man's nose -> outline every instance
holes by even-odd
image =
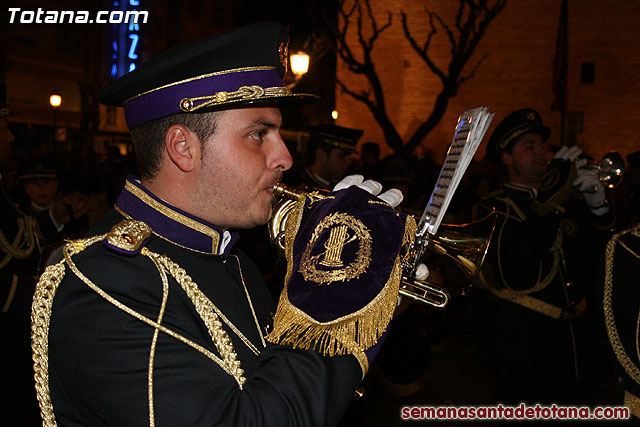
[[[285,171],[291,168],[293,164],[293,160],[285,143],[281,136],[277,134],[271,148],[270,152],[268,153],[267,166],[271,169],[277,169],[281,171]]]

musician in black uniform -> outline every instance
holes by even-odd
[[[52,207],[57,196],[60,185],[59,174],[57,170],[41,162],[34,162],[23,169],[17,176],[18,180],[22,183],[23,189],[27,196],[27,200],[20,206],[23,211],[32,214],[37,214]]]
[[[474,219],[482,218],[493,209],[497,212],[497,222],[483,273],[487,294],[477,290],[488,317],[488,335],[484,355],[497,374],[498,397],[500,402],[586,402],[589,398],[587,385],[593,372],[588,363],[594,348],[585,346],[598,339],[598,329],[594,326],[597,316],[588,311],[588,300],[594,300],[595,268],[613,222],[613,216],[606,201],[603,187],[594,171],[581,167],[586,162],[577,158],[582,153],[578,147],[563,147],[554,155],[548,144],[550,129],[543,124],[540,115],[532,109],[521,109],[510,114],[499,123],[488,141],[487,156],[503,166],[507,178],[501,189],[478,202],[474,208]]]
[[[361,130],[348,128],[331,124],[310,126],[308,145],[306,149],[306,158],[304,163],[297,165],[285,175],[286,182],[293,186],[300,188],[317,188],[330,190],[342,179],[347,175],[351,162],[351,157],[356,151],[356,144],[364,132]]]
[[[397,302],[401,245],[410,243],[416,225],[391,208],[401,200],[396,190],[379,194],[375,184],[357,181],[327,198],[307,197],[297,201],[291,222],[287,221],[287,285],[276,310],[257,269],[236,246],[237,230],[266,223],[271,212],[273,186],[293,163],[279,132],[282,120],[278,107],[314,100],[310,95],[293,95],[283,84],[287,47],[287,31],[279,24],[261,23],[168,50],[102,89],[98,99],[109,105],[123,105],[132,135],[141,177],[129,176],[116,204],[83,239],[67,244],[62,261],[47,268],[39,281],[33,314],[34,354],[40,404],[45,421],[55,419],[61,425],[272,425],[336,425],[376,352]]]
[[[49,207],[38,212],[20,209],[6,194],[1,177],[12,157],[12,144],[15,137],[9,128],[7,119],[11,113],[6,105],[6,88],[3,84],[0,89],[0,301],[0,345],[2,349],[0,359],[5,371],[3,382],[6,392],[1,405],[2,420],[10,425],[36,425],[39,420],[34,390],[30,345],[29,339],[30,335],[29,327],[31,304],[35,286],[48,245],[56,241],[64,227],[70,220],[65,203],[79,214],[84,212],[86,205],[84,201],[77,198],[66,198],[63,202]]]
[[[640,222],[628,229],[620,232],[613,236],[607,245],[605,259],[603,306],[604,321],[609,341],[615,357],[616,365],[616,376],[620,378],[619,387],[619,402],[627,406],[636,422],[640,419],[640,355],[638,351],[638,345],[640,334],[640,325],[638,321],[640,294],[637,286],[640,280]]]

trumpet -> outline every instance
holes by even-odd
[[[598,175],[601,182],[604,186],[612,189],[621,181],[624,175],[625,167],[625,162],[621,155],[617,152],[612,151],[605,154],[599,163],[588,163],[582,166],[581,169],[588,169],[595,170]]]
[[[495,225],[496,215],[492,213],[486,217],[472,223],[459,225],[441,224],[437,235],[431,236],[427,239],[417,239],[412,247],[403,268],[403,272],[399,291],[400,295],[415,301],[426,304],[438,309],[446,307],[452,297],[451,291],[429,281],[416,279],[414,275],[415,270],[428,249],[431,254],[451,261],[464,276],[466,285],[455,291],[461,295],[465,295],[479,272],[485,257]],[[271,240],[281,252],[285,251],[285,233],[286,223],[297,201],[302,199],[308,194],[320,199],[325,198],[323,194],[327,190],[293,190],[278,182],[273,189],[273,194],[278,200],[275,205],[268,226],[269,235]]]

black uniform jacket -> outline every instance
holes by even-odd
[[[90,235],[103,234],[127,217],[143,221],[154,231],[144,246],[150,252],[166,256],[185,271],[175,273],[185,281],[185,272],[209,301],[221,312],[220,323],[229,338],[242,370],[230,375],[215,359],[224,357],[219,350],[220,336],[213,337],[192,299],[172,274],[167,274],[166,288],[157,266],[144,253],[123,254],[101,242],[95,243],[71,258],[85,280],[67,268],[54,299],[49,332],[49,376],[51,397],[56,418],[60,425],[149,426],[151,416],[157,426],[261,425],[278,426],[336,425],[348,405],[362,376],[361,368],[353,356],[325,358],[312,351],[302,351],[264,342],[263,336],[274,310],[272,300],[257,269],[245,255],[232,249],[233,241],[221,252],[221,230],[164,203],[130,177],[114,210],[107,213],[91,231]],[[160,324],[170,332],[165,332],[142,321],[133,312]],[[118,303],[110,302],[86,283],[90,282]],[[250,345],[260,353],[255,355]],[[234,328],[246,338],[241,338]]]
[[[34,287],[39,273],[40,261],[46,245],[57,238],[57,231],[47,211],[35,216],[28,215],[19,210],[1,188],[0,180],[0,301],[2,313],[12,315],[29,317]]]
[[[532,189],[506,183],[502,190],[479,202],[474,208],[478,219],[494,208],[497,214],[497,220],[483,271],[484,283],[490,294],[480,293],[488,317],[487,326],[488,336],[482,354],[498,374],[499,401],[513,403],[572,403],[585,401],[579,381],[583,373],[591,375],[593,363],[589,357],[595,352],[595,317],[592,308],[595,271],[603,247],[599,235],[606,232],[606,226],[598,229],[596,221],[609,222],[611,217],[595,218],[580,199],[566,200],[562,206],[550,209],[538,202]]]
[[[497,212],[497,220],[489,251],[487,266],[493,267],[487,278],[487,286],[504,298],[522,305],[545,316],[557,319],[570,314],[567,310],[580,310],[584,308],[583,298],[592,292],[596,265],[609,234],[608,230],[613,221],[611,214],[598,217],[590,213],[583,201],[575,199],[566,200],[564,206],[545,214],[538,213],[551,211],[537,202],[533,189],[506,183],[502,189],[474,205],[474,218],[482,218],[492,210]]]
[[[629,229],[616,234],[610,241],[606,250],[603,304],[604,320],[608,337],[615,357],[617,372],[624,390],[624,402],[631,410],[635,417],[640,417],[640,350],[640,324],[638,323],[640,311],[640,222]]]

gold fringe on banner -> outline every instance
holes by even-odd
[[[288,269],[285,281],[285,287],[280,297],[272,332],[265,338],[270,342],[280,344],[291,345],[295,348],[318,351],[322,355],[328,356],[352,354],[359,358],[364,350],[375,345],[384,332],[394,313],[398,299],[398,294],[402,273],[402,256],[397,257],[388,280],[375,298],[362,308],[345,316],[326,322],[320,322],[298,308],[290,302],[286,285],[292,273],[293,259],[293,241],[298,231],[304,207],[304,199],[297,204],[288,223],[294,225],[286,229],[285,251],[288,263]],[[403,244],[411,244],[417,227],[413,217],[408,216],[405,225]]]

